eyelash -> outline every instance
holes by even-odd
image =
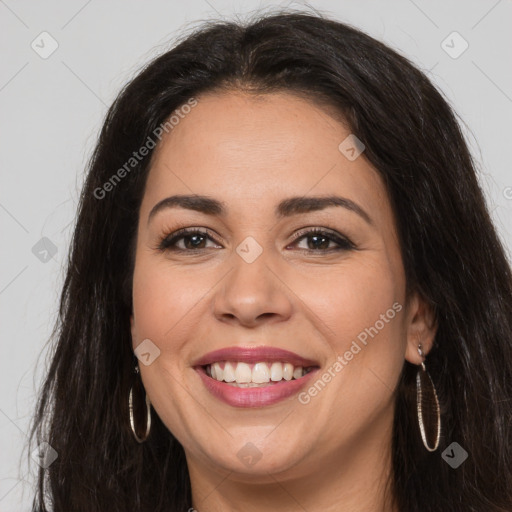
[[[326,253],[352,250],[357,247],[346,237],[337,235],[336,233],[320,228],[312,228],[297,233],[293,235],[293,242],[297,242],[310,236],[322,236],[338,244],[339,247],[328,249],[300,249],[301,251]],[[194,228],[183,228],[169,235],[165,235],[160,239],[156,249],[160,251],[187,252],[195,253],[208,248],[186,249],[177,248],[175,245],[177,241],[189,236],[198,235],[208,238],[216,243],[218,243],[209,231],[200,229]]]

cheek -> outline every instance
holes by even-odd
[[[330,287],[330,299],[323,302],[323,320],[331,329],[330,345],[334,353],[331,361],[340,363],[331,371],[336,375],[322,393],[326,394],[323,404],[317,404],[320,408],[328,405],[330,409],[329,414],[333,425],[344,425],[345,435],[354,435],[366,425],[370,425],[380,417],[389,413],[393,400],[393,393],[403,365],[404,355],[402,324],[403,306],[400,292],[391,272],[381,265],[351,268],[351,272],[341,272],[332,279]],[[334,430],[331,435],[336,436],[341,435]]]
[[[389,416],[392,412],[393,392],[399,377],[404,358],[401,344],[403,307],[402,300],[402,282],[397,274],[398,267],[391,266],[379,251],[360,254],[327,271],[325,267],[312,270],[295,278],[293,290],[303,301],[306,306],[302,310],[325,342],[325,347],[329,352],[329,358],[324,369],[301,397],[301,405],[307,413],[317,418],[326,418],[317,434],[317,447],[320,452],[331,453],[333,444],[344,442],[348,439],[354,441],[365,431]]]
[[[325,273],[310,273],[303,281],[301,294],[312,311],[316,314],[318,327],[333,349],[339,354],[349,349],[353,340],[364,340],[366,334],[370,340],[369,329],[375,337],[379,337],[381,346],[387,343],[386,338],[394,338],[400,328],[400,322],[396,319],[401,315],[396,311],[400,308],[402,297],[401,286],[391,268],[384,262],[368,257],[365,261],[349,263],[329,270],[329,276],[327,280]],[[378,334],[371,328],[376,326]]]
[[[145,339],[149,339],[160,349],[160,354],[149,366],[139,365],[145,390],[149,395],[153,407],[166,426],[179,440],[185,440],[194,429],[192,422],[199,420],[194,417],[190,418],[190,400],[193,393],[181,376],[186,369],[187,351],[187,342],[196,330],[200,317],[200,299],[208,292],[203,280],[172,267],[167,260],[155,261],[148,256],[138,255],[133,278],[133,302],[135,323],[132,332],[132,344],[134,348]]]
[[[165,261],[151,261],[142,257],[136,262],[133,281],[133,291],[134,313],[136,324],[136,335],[138,339],[134,340],[135,344],[146,338],[154,340],[162,350],[171,350],[180,348],[175,344],[169,346],[168,339],[180,340],[179,332],[196,321],[195,310],[200,300],[208,291],[207,283],[193,275],[178,270]]]
[[[325,403],[334,402],[340,406],[339,411],[360,410],[361,417],[368,414],[372,409],[379,409],[391,395],[403,365],[405,348],[402,322],[403,310],[402,283],[392,268],[379,258],[367,258],[364,264],[353,264],[333,270],[328,280],[313,276],[304,281],[304,296],[308,297],[307,304],[317,317],[316,323],[331,351],[330,362],[342,361],[333,372],[336,376],[328,386],[327,392],[332,394]]]

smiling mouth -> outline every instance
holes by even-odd
[[[271,386],[291,381],[300,379],[318,367],[314,366],[303,367],[294,365],[286,362],[258,362],[253,364],[237,361],[221,361],[211,364],[200,366],[206,375],[214,380],[234,387],[243,388],[258,388]]]

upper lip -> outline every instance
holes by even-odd
[[[229,361],[244,362],[250,364],[261,362],[280,362],[289,363],[295,366],[309,367],[319,365],[316,361],[302,357],[297,354],[290,351],[269,346],[243,347],[237,346],[233,346],[220,349],[207,353],[194,362],[193,366],[203,366],[222,361]]]

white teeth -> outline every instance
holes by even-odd
[[[237,383],[247,383],[251,382],[252,376],[252,372],[250,367],[247,363],[239,362],[235,370],[235,377]]]
[[[220,365],[220,363],[216,362],[211,366],[212,368],[212,377],[216,379],[217,380],[222,381],[223,379],[223,370]]]
[[[206,374],[218,381],[222,381],[236,385],[240,384],[240,387],[252,387],[269,383],[273,384],[283,380],[287,381],[300,378],[310,372],[301,366],[294,367],[291,363],[271,362],[273,363],[259,362],[251,366],[243,362],[216,362],[206,367]]]
[[[293,375],[293,372],[294,368],[292,364],[288,363],[287,363],[283,365],[283,378],[288,381],[292,379]]]
[[[224,366],[224,373],[223,378],[224,376],[224,381],[228,383],[236,381],[235,372],[231,363],[230,362],[226,362]]]
[[[266,383],[270,381],[270,371],[266,363],[256,363],[253,368],[252,373],[252,383]]]
[[[293,378],[298,379],[303,376],[303,369],[300,365],[299,367],[296,367],[293,371]]]
[[[283,378],[283,365],[279,362],[274,362],[271,367],[270,372],[271,376],[271,380],[276,382],[282,380]]]

